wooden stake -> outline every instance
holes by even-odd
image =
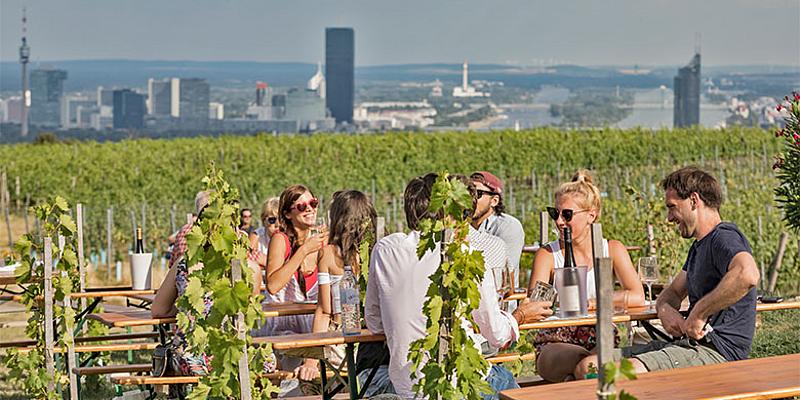
[[[77,232],[77,251],[79,272],[80,292],[85,292],[85,280],[86,276],[84,252],[83,227],[83,205],[79,202],[76,206]],[[82,310],[86,309],[86,299],[81,297],[80,304]]]
[[[143,238],[142,243],[143,251],[146,251],[147,244],[146,235],[146,203],[141,204],[141,219],[140,226],[142,230],[142,236]]]
[[[788,233],[782,232],[779,240],[779,244],[777,252],[770,267],[769,283],[767,287],[767,292],[771,294],[774,292],[779,272],[787,245],[788,241]]]
[[[594,269],[597,298],[597,320],[596,327],[598,342],[597,348],[598,364],[598,386],[597,399],[607,399],[615,391],[613,384],[606,384],[604,367],[605,363],[615,361],[613,353],[614,347],[614,336],[612,319],[613,315],[613,267],[611,258],[603,256],[603,241],[601,224],[596,223],[592,225],[592,238],[594,261]]]
[[[6,221],[7,232],[8,244],[9,248],[13,248],[13,240],[10,221],[9,208],[8,204],[4,207],[5,223]]]
[[[384,217],[378,217],[376,223],[376,242],[385,236],[385,231],[386,221]]]
[[[647,235],[648,251],[648,255],[651,256],[656,256],[656,250],[654,240],[654,229],[652,224],[648,224],[647,227]]]
[[[248,360],[248,347],[246,341],[246,327],[243,313],[239,312],[237,315],[236,327],[237,331],[237,335],[239,339],[245,341],[242,351],[242,355],[238,362],[240,390],[240,399],[245,400],[251,400],[252,396],[251,392],[250,375]],[[242,271],[238,260],[233,260],[232,265],[232,273],[231,271],[232,284],[242,280]]]
[[[16,210],[20,210],[20,202],[21,198],[20,191],[21,186],[20,181],[20,177],[16,175],[15,180],[15,194]]]
[[[52,238],[44,237],[44,303],[45,357],[45,361],[48,378],[48,391],[54,392],[55,388],[54,375],[55,377],[54,359],[53,355],[54,351],[53,298],[54,296],[52,282]]]
[[[111,266],[113,262],[113,246],[112,239],[113,217],[113,206],[107,209],[107,251],[106,255],[107,269],[107,279],[110,279],[111,275]]]
[[[539,244],[540,248],[544,246],[548,241],[548,221],[549,217],[547,211],[542,211],[540,214],[540,219],[539,240]]]

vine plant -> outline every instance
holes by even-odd
[[[776,200],[784,211],[784,219],[789,227],[800,233],[800,92],[793,92],[791,96],[784,97],[784,101],[775,108],[783,114],[785,126],[775,132],[776,137],[782,138],[784,146],[781,154],[776,157],[776,162],[772,168],[776,170],[779,184],[775,189]]]
[[[11,349],[5,363],[10,372],[11,379],[22,384],[29,396],[36,399],[60,399],[61,395],[57,391],[48,389],[50,385],[57,386],[68,383],[68,377],[56,367],[52,376],[48,373],[45,363],[45,318],[42,302],[44,294],[44,237],[52,238],[53,270],[52,280],[53,288],[53,317],[57,331],[54,332],[54,346],[65,348],[72,340],[75,316],[75,309],[63,306],[63,301],[79,284],[78,261],[76,253],[76,224],[68,213],[69,205],[64,198],[56,197],[52,203],[32,207],[33,212],[42,223],[42,236],[38,237],[29,233],[22,236],[15,244],[15,252],[20,261],[23,272],[18,278],[18,282],[27,286],[21,300],[30,314],[25,332],[28,337],[36,341],[36,345],[28,352],[22,352],[16,349]],[[64,247],[59,247],[59,235],[64,238]]]
[[[264,318],[261,306],[262,295],[252,297],[253,279],[246,264],[246,255],[249,249],[247,237],[238,233],[239,219],[238,191],[224,179],[223,172],[210,163],[203,181],[209,194],[209,205],[202,211],[187,237],[187,263],[189,267],[188,284],[185,292],[178,300],[178,325],[186,333],[187,351],[193,354],[207,354],[211,360],[209,375],[201,377],[199,382],[190,395],[189,399],[228,399],[241,398],[238,363],[242,356],[244,348],[247,344],[252,398],[257,399],[268,399],[275,389],[263,374],[263,365],[272,359],[271,349],[267,347],[250,347],[251,339],[249,333],[258,321]],[[245,340],[239,339],[236,324],[238,313],[243,314],[247,334]],[[232,283],[232,264],[236,260],[243,269],[241,278]]]
[[[415,391],[430,398],[451,399],[480,399],[482,394],[491,392],[491,388],[483,377],[490,366],[473,344],[461,323],[464,319],[475,325],[471,313],[479,307],[480,295],[478,287],[484,276],[485,269],[482,255],[478,251],[470,252],[466,240],[469,229],[469,221],[464,212],[472,209],[472,198],[465,185],[459,181],[448,179],[448,173],[440,173],[432,189],[429,210],[443,217],[437,220],[426,219],[420,222],[421,239],[417,250],[419,258],[428,251],[441,251],[442,260],[438,269],[429,278],[431,282],[423,309],[424,314],[428,317],[425,337],[410,344],[409,359],[412,363],[411,379],[418,379],[414,386]]]

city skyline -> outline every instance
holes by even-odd
[[[150,0],[128,3],[93,2],[88,0],[60,1],[4,0],[0,5],[0,62],[15,62],[18,58],[23,4],[28,9],[31,62],[89,59],[247,61],[315,63],[324,59],[324,27],[352,27],[355,31],[356,66],[422,63],[485,63],[531,65],[558,63],[582,65],[682,65],[695,48],[695,32],[701,35],[700,47],[706,65],[778,65],[800,67],[800,48],[784,44],[800,35],[800,3],[791,0],[735,1],[712,0],[696,3],[688,0],[640,2],[623,0],[598,3],[586,0],[555,4],[510,0],[501,3],[445,0],[429,3],[416,0],[399,3],[347,0],[339,2],[311,0],[289,3],[250,1],[175,0],[167,3]]]

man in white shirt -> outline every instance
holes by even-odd
[[[414,341],[424,337],[427,318],[422,311],[429,282],[428,277],[439,267],[440,257],[438,251],[429,251],[417,259],[416,250],[419,243],[420,233],[417,229],[419,221],[425,218],[438,218],[428,212],[431,190],[437,174],[429,174],[414,179],[406,187],[404,199],[407,224],[413,230],[410,234],[396,233],[383,238],[375,246],[370,259],[369,276],[365,305],[365,316],[368,328],[372,333],[385,333],[390,354],[388,373],[395,392],[403,398],[414,398],[413,383],[410,377],[410,363],[407,358],[409,345]],[[524,301],[512,315],[500,310],[491,268],[503,266],[506,257],[504,242],[488,233],[470,229],[468,240],[472,249],[483,252],[486,269],[486,273],[480,287],[481,301],[473,316],[482,336],[473,337],[477,344],[484,339],[492,347],[503,348],[519,338],[518,324],[540,320],[551,314],[550,304]],[[518,387],[510,372],[499,366],[493,366],[487,380],[495,391]],[[498,398],[494,395],[486,398]]]
[[[515,287],[519,287],[519,265],[522,249],[525,243],[525,235],[522,225],[519,220],[508,214],[504,213],[505,207],[503,203],[504,186],[503,181],[493,174],[486,171],[473,172],[470,178],[476,190],[476,204],[472,222],[472,226],[478,230],[487,232],[500,238],[505,242],[508,260],[515,269],[514,282]]]

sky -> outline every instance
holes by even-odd
[[[581,65],[634,65],[647,66],[684,64],[690,60],[698,33],[705,66],[750,65],[800,66],[800,0],[391,0],[1,0],[0,5],[0,61],[12,62],[18,59],[23,4],[28,8],[28,34],[32,61],[104,59],[293,62],[315,62],[324,59],[324,27],[337,26],[354,27],[357,65],[428,63],[458,63],[466,59],[474,63],[503,63],[536,66],[545,63],[567,63]]]

